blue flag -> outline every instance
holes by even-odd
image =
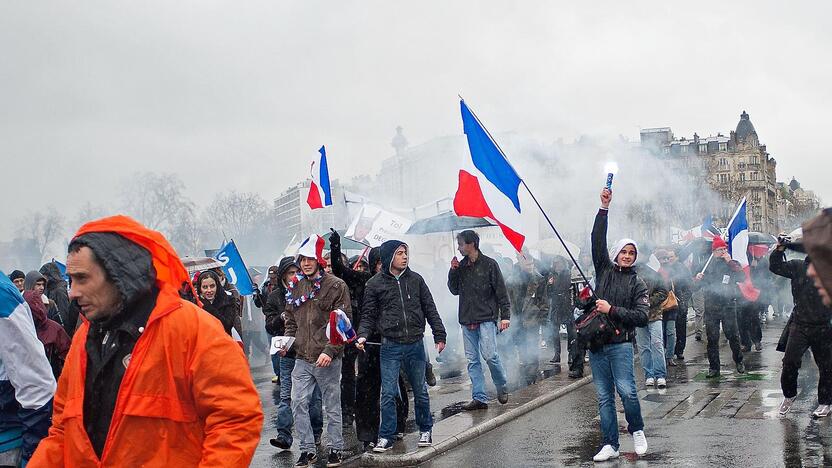
[[[251,295],[254,291],[254,286],[248,274],[247,268],[233,240],[223,245],[216,253],[215,258],[223,264],[223,270],[228,280],[237,287],[240,295]]]

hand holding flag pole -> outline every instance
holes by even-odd
[[[485,132],[491,143],[495,146],[499,153],[508,165],[520,182],[525,188],[560,242],[581,276],[588,286],[594,295],[594,291],[589,281],[571,251],[547,214],[526,182],[517,172],[508,160],[504,152],[494,138],[476,115],[465,102],[461,95],[458,95],[460,99],[463,110],[463,121],[465,117],[465,109],[469,112],[481,129]]]

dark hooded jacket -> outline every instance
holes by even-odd
[[[651,322],[664,319],[664,314],[661,308],[662,303],[668,298],[669,284],[665,281],[660,272],[656,272],[646,264],[639,264],[636,268],[639,278],[643,280],[648,290],[649,303],[648,320]]]
[[[802,227],[803,231],[803,243],[810,258],[820,281],[826,290],[832,294],[832,208],[826,208],[817,216],[803,223]]]
[[[453,295],[459,296],[459,324],[468,325],[486,322],[496,322],[500,320],[510,320],[511,310],[511,305],[503,275],[498,264],[494,259],[479,252],[477,260],[472,263],[467,256],[461,260],[458,267],[450,269],[448,275],[448,288]]]
[[[28,304],[31,311],[38,339],[43,343],[46,356],[49,362],[56,380],[60,375],[67,354],[71,343],[71,339],[60,324],[47,318],[47,312],[41,297],[33,291],[26,291],[23,296]]]
[[[61,320],[55,320],[63,325],[65,330],[69,336],[73,335],[77,325],[78,317],[78,309],[70,307],[70,303],[67,284],[62,275],[58,267],[54,262],[44,264],[39,271],[46,277],[47,281],[45,292],[46,295],[54,305]]]
[[[239,309],[239,303],[236,297],[226,291],[221,285],[219,276],[215,272],[208,270],[201,274],[197,284],[200,285],[204,278],[213,278],[217,285],[216,293],[213,302],[201,296],[202,308],[216,318],[221,322],[226,332],[231,336],[231,331],[234,325],[235,318]],[[197,288],[198,293],[200,288]]]
[[[785,252],[774,249],[769,256],[770,271],[775,274],[791,280],[791,289],[794,302],[794,310],[790,320],[801,326],[822,327],[829,327],[832,316],[832,309],[824,306],[811,278],[807,274],[809,262],[809,256],[804,260],[786,260]]]
[[[349,289],[352,302],[353,312],[353,326],[355,330],[359,329],[362,318],[364,292],[366,283],[373,275],[372,271],[373,267],[379,259],[380,254],[379,248],[371,248],[369,254],[369,271],[358,271],[354,270],[348,265],[344,265],[341,253],[341,248],[340,237],[337,233],[333,233],[330,237],[331,259],[333,274],[343,280],[347,285]],[[350,259],[350,264],[354,261]]]
[[[701,287],[703,288],[705,304],[705,313],[718,313],[724,308],[731,308],[736,306],[737,300],[741,297],[738,283],[745,281],[745,276],[740,265],[737,261],[733,260],[727,262],[720,258],[714,258],[710,263],[704,273],[701,282]]]
[[[273,288],[266,301],[263,308],[263,312],[265,315],[265,328],[268,333],[273,336],[285,336],[285,318],[284,313],[286,306],[286,288],[283,283],[283,276],[287,269],[295,264],[294,257],[285,257],[280,260],[277,273],[278,277],[277,283]],[[287,352],[286,357],[295,358],[294,348],[290,348]]]
[[[639,327],[648,325],[649,291],[644,281],[639,278],[634,268],[630,267],[621,267],[614,263],[610,256],[617,256],[619,252],[609,253],[607,245],[608,210],[601,209],[596,216],[591,236],[593,262],[596,274],[595,283],[595,293],[598,298],[605,300],[612,306],[608,315],[613,325],[618,332],[612,335],[606,344],[621,343],[630,341],[635,327]]]
[[[398,343],[416,343],[424,337],[426,322],[430,324],[435,343],[446,342],[446,332],[428,287],[423,278],[408,267],[397,277],[393,275],[390,269],[395,251],[401,246],[406,244],[400,241],[388,240],[379,247],[382,264],[382,270],[374,275],[366,284],[363,303],[364,313],[358,333],[359,337],[369,338],[377,329],[383,337]]]

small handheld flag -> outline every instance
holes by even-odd
[[[743,296],[748,300],[754,302],[759,298],[760,290],[754,287],[750,275],[750,268],[747,255],[749,240],[749,230],[747,220],[747,202],[745,197],[741,201],[728,226],[728,240],[727,238],[728,249],[732,259],[738,262],[741,266],[745,274],[746,280],[738,285]]]
[[[308,206],[313,210],[333,205],[332,195],[325,149],[323,145],[319,150],[319,154],[313,158],[310,169],[310,174],[311,180],[309,193],[307,199]]]
[[[337,309],[330,312],[330,319],[326,331],[326,335],[330,344],[339,345],[352,342],[356,339],[356,334],[352,327],[351,322],[342,309]]]
[[[215,258],[223,264],[222,268],[228,280],[236,286],[240,294],[244,296],[253,294],[254,290],[254,285],[249,276],[247,268],[233,240],[223,245],[217,252]]]

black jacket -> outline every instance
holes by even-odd
[[[219,275],[210,270],[202,273],[201,276],[207,275],[212,277],[218,286],[213,302],[209,302],[206,298],[200,297],[202,304],[202,308],[220,321],[227,334],[231,336],[231,331],[234,325],[234,321],[240,306],[237,298],[233,295],[223,289],[220,285]]]
[[[273,336],[285,336],[285,318],[283,314],[286,307],[286,289],[282,282],[284,273],[290,266],[294,265],[294,257],[284,257],[280,262],[278,268],[278,284],[273,288],[266,301],[263,307],[263,312],[265,316],[265,329],[267,333]],[[286,357],[295,358],[294,348],[290,348],[286,353]]]
[[[357,271],[353,269],[348,265],[344,265],[341,253],[341,248],[340,237],[337,233],[333,233],[330,237],[331,261],[333,274],[344,281],[347,285],[349,290],[352,303],[353,317],[353,328],[358,331],[362,318],[363,302],[365,285],[374,274],[368,271]],[[378,258],[379,252],[379,248],[372,248],[369,254],[369,262],[371,271]]]
[[[386,241],[381,247],[382,270],[376,274],[366,283],[363,304],[363,316],[358,333],[359,337],[369,338],[377,329],[383,337],[399,343],[413,343],[423,339],[426,322],[430,324],[435,342],[446,342],[446,332],[428,287],[420,275],[407,268],[397,278],[390,273],[390,266],[395,250],[404,243],[397,241]]]
[[[704,290],[705,312],[719,312],[721,308],[734,307],[740,296],[739,283],[745,281],[745,276],[739,263],[733,260],[727,262],[720,258],[714,258],[710,263],[704,273],[701,282],[701,286]]]
[[[593,262],[596,274],[595,283],[595,293],[598,298],[605,300],[612,306],[609,317],[613,324],[621,333],[614,334],[609,340],[607,344],[620,343],[630,341],[635,327],[639,327],[648,325],[649,295],[648,289],[644,281],[640,279],[633,268],[623,268],[614,264],[610,258],[607,245],[608,211],[601,209],[596,216],[591,236]]]
[[[471,262],[466,256],[460,263],[458,268],[450,268],[448,275],[448,288],[453,295],[459,296],[459,323],[465,325],[502,320],[510,320],[511,306],[503,275],[496,261],[480,252],[476,262]]]
[[[828,327],[832,318],[832,309],[824,306],[811,278],[807,277],[808,261],[794,260],[786,261],[785,252],[774,250],[769,256],[770,271],[777,275],[791,279],[791,288],[794,301],[794,310],[791,319],[795,324],[806,326],[821,326]]]

